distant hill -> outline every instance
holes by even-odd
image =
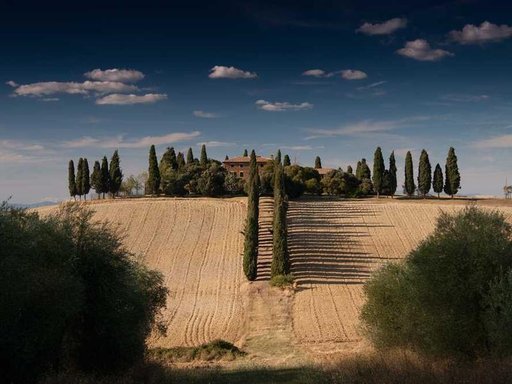
[[[55,205],[61,203],[57,201],[40,201],[42,202],[30,203],[9,203],[9,205],[17,208],[30,209],[47,206]]]

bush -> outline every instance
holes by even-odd
[[[0,210],[0,325],[0,357],[3,367],[2,378],[8,382],[32,382],[47,371],[70,367],[99,372],[120,369],[131,365],[144,356],[145,342],[154,325],[159,325],[157,315],[165,305],[167,291],[159,274],[148,270],[134,260],[122,246],[119,237],[106,225],[93,225],[90,211],[73,204],[63,206],[57,214],[41,219],[37,214],[9,209],[4,203]]]
[[[408,255],[403,264],[390,264],[378,272],[365,286],[367,301],[362,311],[362,319],[370,339],[379,347],[406,346],[431,355],[440,356],[448,355],[469,358],[495,354],[510,355],[512,351],[512,339],[510,335],[512,320],[512,281],[510,276],[512,264],[512,229],[501,213],[485,211],[472,206],[454,214],[441,213],[435,232]]]
[[[294,282],[294,278],[292,274],[288,274],[284,275],[277,275],[271,278],[270,285],[273,286],[283,288],[292,286]]]

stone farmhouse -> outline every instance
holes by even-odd
[[[237,157],[234,157],[223,161],[223,164],[227,171],[245,180],[247,180],[249,176],[249,172],[250,156],[241,156]],[[272,162],[274,159],[261,156],[257,156],[256,159],[258,170],[260,170],[268,163]]]

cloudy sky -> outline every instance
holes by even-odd
[[[146,169],[149,145],[155,144],[160,155],[168,145],[180,150],[206,143],[210,157],[240,154],[244,148],[254,149],[266,156],[280,148],[302,165],[312,165],[316,154],[321,156],[324,166],[345,168],[364,156],[371,161],[375,147],[380,145],[386,156],[395,149],[401,176],[405,151],[412,150],[415,163],[423,147],[429,152],[432,164],[444,163],[449,146],[455,146],[462,175],[462,194],[500,194],[506,177],[512,182],[512,6],[503,1],[454,0],[425,1],[222,1],[112,2],[91,0],[78,7],[72,2],[1,2],[0,11],[0,201],[12,195],[13,202],[35,202],[46,199],[61,199],[67,196],[67,161],[85,156],[91,162],[119,148],[124,174],[138,173]]]

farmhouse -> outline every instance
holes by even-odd
[[[223,164],[227,171],[247,181],[249,174],[250,156],[239,156],[223,161]],[[268,163],[272,162],[272,159],[267,157],[257,156],[256,159],[258,170],[260,170]]]
[[[322,178],[326,176],[329,172],[336,170],[333,168],[315,168],[316,172],[317,170],[319,174]]]

